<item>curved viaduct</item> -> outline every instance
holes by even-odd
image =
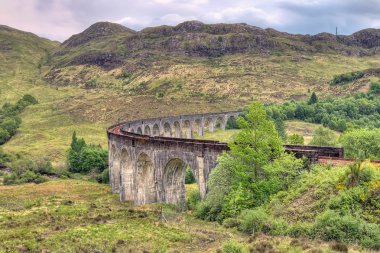
[[[237,117],[241,112],[227,112],[225,113],[214,113],[139,120],[117,124],[107,129],[109,151],[110,182],[112,187],[112,191],[120,194],[121,201],[132,201],[137,205],[156,202],[178,203],[185,202],[185,187],[184,182],[186,166],[190,167],[196,180],[201,196],[206,196],[207,182],[211,170],[215,167],[217,158],[223,151],[228,150],[227,144],[216,141],[193,139],[195,134],[203,137],[205,130],[211,132],[219,128],[224,130],[230,117]]]
[[[224,130],[229,118],[238,116],[241,112],[228,112],[224,113],[213,113],[138,120],[114,125],[107,129],[109,152],[110,181],[113,193],[119,193],[121,201],[132,201],[137,205],[156,202],[178,203],[185,202],[185,178],[186,166],[189,166],[196,180],[201,197],[205,196],[207,188],[207,181],[211,170],[215,167],[218,155],[229,149],[227,143],[208,140],[197,140],[193,138],[195,134],[203,137],[205,130],[212,132],[218,128]],[[317,161],[319,157],[343,157],[343,148],[291,145],[285,145],[285,151],[294,153],[298,157],[306,156],[313,162]]]

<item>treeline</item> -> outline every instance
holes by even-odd
[[[0,110],[0,145],[3,144],[11,138],[15,134],[21,123],[21,119],[18,115],[28,106],[33,104],[37,104],[38,102],[33,96],[29,95],[24,95],[16,104],[5,103]]]
[[[376,95],[380,90],[380,83],[374,82],[371,86],[369,93],[365,94],[361,93],[341,98],[329,96],[322,100],[318,100],[314,93],[307,102],[302,101],[300,102],[295,101],[287,102],[281,105],[272,104],[267,106],[266,109],[269,117],[274,119],[289,120],[300,120],[312,123],[320,124],[331,129],[343,132],[348,129],[365,127],[370,128],[376,128],[380,127],[380,98]]]

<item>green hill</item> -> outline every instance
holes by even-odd
[[[23,122],[17,134],[4,147],[5,151],[32,156],[48,156],[57,162],[63,160],[73,130],[91,143],[106,145],[105,127],[121,120],[204,112],[236,110],[256,98],[266,102],[305,99],[315,90],[320,98],[327,94],[342,95],[359,91],[367,91],[369,82],[378,74],[370,71],[361,78],[344,85],[330,85],[330,81],[337,75],[361,70],[378,69],[380,65],[378,38],[378,30],[364,30],[349,36],[336,36],[329,34],[321,34],[313,36],[293,35],[279,32],[272,29],[263,29],[243,24],[224,24],[208,25],[192,21],[172,27],[167,26],[147,28],[137,32],[119,25],[106,22],[96,23],[81,33],[73,36],[62,44],[4,26],[0,26],[0,103],[18,101],[26,92],[36,97],[40,103],[25,110],[21,115]]]

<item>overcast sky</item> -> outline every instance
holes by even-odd
[[[363,28],[380,28],[380,0],[0,0],[0,24],[6,25],[23,30],[32,32],[41,36],[56,40],[63,41],[72,35],[82,31],[92,24],[99,21],[107,21],[119,23],[135,30],[139,30],[147,26],[168,25],[174,25],[187,20],[199,20],[206,23],[246,23],[264,28],[272,27],[278,30],[292,33],[311,34],[322,32],[334,33],[337,25],[339,34],[350,34]]]

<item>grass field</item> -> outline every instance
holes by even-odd
[[[295,133],[300,135],[304,137],[305,145],[309,144],[313,136],[314,130],[320,126],[319,124],[314,124],[296,120],[285,121],[287,136]],[[238,129],[229,129],[227,130],[217,130],[214,132],[205,132],[204,136],[194,136],[198,139],[204,139],[215,140],[223,142],[230,142],[239,131]],[[338,137],[340,136],[340,132],[334,131],[335,135]]]
[[[246,251],[261,252],[262,248],[276,252],[301,252],[307,249],[311,252],[332,252],[331,248],[333,244],[305,239],[293,239],[286,237],[272,237],[261,235],[252,236],[240,233],[232,229],[227,229],[215,223],[202,221],[194,218],[190,212],[184,213],[177,213],[174,208],[167,205],[156,204],[134,207],[128,202],[120,202],[117,194],[112,194],[109,186],[80,180],[54,180],[38,185],[30,184],[14,186],[0,186],[0,252],[169,252],[215,252],[231,240],[241,245]],[[359,247],[352,246],[349,252],[357,252],[361,251]],[[191,190],[195,187],[190,185]]]

